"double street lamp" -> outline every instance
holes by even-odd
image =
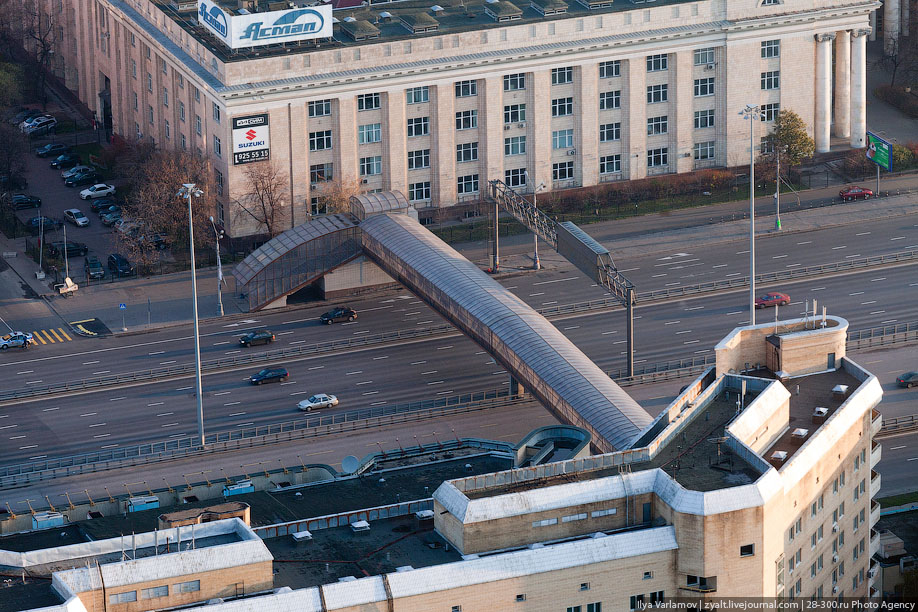
[[[749,250],[750,257],[749,272],[750,291],[749,296],[749,309],[750,325],[755,325],[755,165],[755,124],[762,119],[762,112],[760,106],[747,104],[745,108],[739,111],[739,115],[750,122],[750,185],[749,189],[750,219]]]
[[[195,368],[198,429],[201,447],[205,445],[203,406],[202,377],[198,313],[195,259],[193,229],[192,197],[201,197],[204,193],[192,183],[182,185],[176,196],[186,198],[188,207],[189,223],[189,240],[192,286],[193,318],[195,349]]]

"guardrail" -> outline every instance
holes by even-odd
[[[918,340],[918,321],[881,326],[848,332],[847,346],[849,350],[894,344]]]
[[[882,427],[876,437],[881,437],[911,431],[918,430],[918,414],[897,417],[884,417]]]

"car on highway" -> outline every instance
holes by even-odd
[[[106,212],[109,207],[118,205],[117,201],[111,197],[100,197],[91,201],[90,206],[91,211],[96,212],[100,215]]]
[[[20,210],[30,208],[40,208],[42,201],[38,197],[25,194],[14,194],[11,199],[11,203],[14,210]]]
[[[261,344],[270,344],[276,340],[275,334],[268,330],[259,330],[250,332],[242,336],[239,341],[241,345],[246,347]]]
[[[4,350],[10,348],[17,347],[25,349],[34,343],[33,334],[19,331],[14,331],[1,337],[0,338],[0,350]]]
[[[89,172],[93,171],[93,168],[82,164],[78,164],[62,171],[61,174],[61,178],[66,180],[66,179],[81,173]]]
[[[288,371],[284,368],[265,368],[251,376],[250,379],[251,384],[256,385],[273,382],[283,382],[287,380],[289,376]]]
[[[93,255],[85,257],[84,266],[85,274],[88,279],[102,279],[105,275],[105,271],[98,257]]]
[[[74,153],[65,153],[58,156],[50,163],[51,168],[64,170],[68,170],[80,164],[80,156]]]
[[[774,292],[765,294],[755,299],[755,308],[762,308],[788,305],[790,302],[790,298],[787,294]]]
[[[102,178],[96,171],[89,171],[87,172],[80,173],[65,179],[64,186],[73,187],[87,185],[96,183]]]
[[[120,210],[113,210],[102,214],[100,218],[103,225],[108,226],[112,226],[122,219],[122,214]]]
[[[37,216],[29,219],[26,224],[31,233],[38,234],[43,232],[53,231],[59,229],[63,226],[63,222],[59,219],[55,219],[44,216]]]
[[[63,154],[68,153],[70,149],[67,145],[60,143],[49,143],[35,150],[36,156],[40,158],[57,157]]]
[[[65,220],[79,227],[87,227],[90,223],[89,219],[78,209],[72,208],[64,211],[63,215]]]
[[[914,386],[918,387],[918,372],[913,371],[911,372],[907,372],[897,377],[896,381],[899,387],[910,388]]]
[[[48,245],[48,252],[51,257],[60,257],[66,251],[67,257],[84,256],[88,253],[89,249],[86,244],[78,242],[67,241],[66,243],[62,242],[55,242]]]
[[[321,323],[329,325],[335,322],[354,321],[357,317],[357,312],[351,308],[344,306],[338,306],[320,316]]]
[[[856,186],[850,186],[843,189],[839,192],[839,197],[845,200],[867,199],[874,196],[874,192],[869,189]]]
[[[130,276],[135,274],[135,268],[125,257],[119,254],[110,254],[108,260],[108,267],[114,276]]]
[[[316,394],[307,399],[298,402],[297,406],[299,410],[307,412],[316,409],[335,407],[339,402],[336,396],[322,393],[320,394]]]
[[[79,195],[81,199],[85,200],[99,198],[114,194],[116,189],[113,185],[102,183],[97,183],[81,191]]]

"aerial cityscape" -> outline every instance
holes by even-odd
[[[0,612],[138,612],[152,610],[347,612],[611,612],[655,609],[918,610],[918,0],[199,0],[0,0],[0,571]]]

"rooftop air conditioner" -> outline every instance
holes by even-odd
[[[833,563],[834,563],[839,561],[839,557],[837,553],[835,555],[834,553],[832,559]]]
[[[504,130],[509,130],[511,126],[512,125],[506,124],[504,126]]]
[[[833,523],[832,530],[833,533],[837,533],[838,531],[838,525],[837,523]]]
[[[571,149],[567,151],[567,155],[572,156],[576,155],[577,152],[576,149]]]

